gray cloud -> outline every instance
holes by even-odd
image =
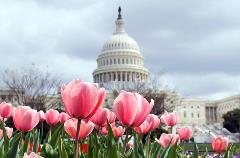
[[[240,2],[237,0],[205,0],[199,1],[185,0],[181,1],[173,0],[168,1],[164,0],[154,0],[110,1],[106,0],[102,1],[92,0],[87,1],[71,0],[24,0],[22,1],[12,0],[0,2],[0,57],[1,59],[0,72],[7,68],[16,68],[29,65],[35,63],[39,65],[43,68],[47,66],[54,73],[61,74],[63,79],[67,81],[73,78],[79,78],[90,81],[92,80],[91,73],[96,67],[95,61],[100,52],[103,44],[115,30],[115,26],[114,22],[116,18],[118,5],[122,5],[123,15],[126,22],[126,29],[129,34],[136,39],[145,57],[146,66],[155,72],[164,71],[163,82],[187,96],[216,98],[220,96],[230,95],[239,93],[240,89],[238,81],[240,80],[239,74],[240,60],[240,22],[238,19]]]

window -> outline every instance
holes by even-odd
[[[198,118],[200,118],[200,114],[199,113],[197,114]]]
[[[122,64],[124,64],[124,59],[122,59]]]
[[[108,65],[108,60],[106,60],[106,65]]]
[[[116,64],[116,59],[114,59],[114,64]]]
[[[185,110],[184,113],[184,118],[188,117],[186,116],[187,114]]]
[[[126,59],[126,64],[128,64],[128,59]]]
[[[120,59],[118,57],[118,64],[120,64]]]
[[[112,63],[112,59],[110,59],[110,66]]]

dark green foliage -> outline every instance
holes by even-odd
[[[224,116],[223,114],[224,123],[223,121],[223,126],[231,132],[236,133],[236,132],[240,132],[240,109],[235,109],[235,110],[227,112]]]

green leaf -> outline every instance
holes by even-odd
[[[227,149],[224,155],[224,158],[230,158],[230,153],[232,146],[231,144],[230,144]]]
[[[107,154],[109,158],[119,158],[117,147],[117,144],[115,142],[114,135],[110,124],[109,123],[108,121],[108,143]]]
[[[33,152],[37,153],[38,152],[38,148],[40,144],[40,133],[37,129],[34,131],[33,142]]]
[[[21,137],[21,133],[19,133],[17,134],[13,137],[11,142],[11,146],[10,150],[6,153],[5,158],[16,158],[19,144]]]
[[[42,151],[45,157],[50,158],[59,158],[59,155],[57,151],[53,149],[53,148],[50,144],[46,144],[43,146],[43,150]]]
[[[152,149],[153,157],[156,158],[161,150],[162,150],[161,145],[156,142],[155,142]]]
[[[49,139],[49,143],[54,149],[56,145],[59,137],[60,131],[61,133],[61,129],[62,129],[64,124],[61,124],[54,132],[52,135],[50,141]]]
[[[68,156],[66,150],[63,145],[61,137],[61,135],[58,142],[58,147],[61,158],[68,158]]]
[[[172,147],[170,147],[170,148],[165,156],[167,158],[176,158],[177,156],[177,152],[176,151],[177,147],[177,143]]]
[[[23,156],[25,152],[27,152],[29,148],[29,144],[31,136],[31,132],[28,132],[26,136],[25,137],[25,141],[23,147],[21,151],[21,156]]]

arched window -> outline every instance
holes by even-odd
[[[116,59],[114,57],[114,64],[116,64]]]
[[[106,65],[108,65],[108,58],[106,61]]]
[[[110,65],[112,65],[112,59],[110,59]]]
[[[118,64],[120,64],[120,59],[118,57]]]

